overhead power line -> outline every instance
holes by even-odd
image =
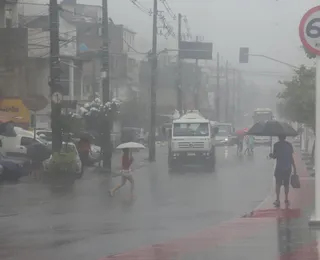
[[[131,3],[141,11],[145,13],[150,16],[153,14],[152,10],[149,8],[144,7],[143,5],[136,0],[130,0]]]
[[[165,17],[161,11],[158,11],[157,14],[158,19],[159,17],[159,22],[160,22],[162,26],[158,29],[160,29],[159,35],[164,36],[167,40],[169,36],[173,36],[171,37],[175,38],[174,28],[170,25],[168,23]],[[149,16],[152,16],[153,12],[152,10],[144,6],[137,0],[129,0],[131,3],[141,11]],[[174,14],[168,4],[166,2],[166,5],[168,9],[167,11],[170,12],[169,15],[172,16],[170,15],[174,16]],[[161,0],[162,2],[167,0]]]
[[[167,0],[160,0],[160,1],[163,5],[168,13],[171,17],[172,19],[176,20],[176,14],[173,12],[168,3]]]

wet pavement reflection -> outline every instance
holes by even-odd
[[[249,212],[259,204],[270,191],[272,182],[273,162],[266,159],[268,149],[258,148],[254,158],[244,157],[240,158],[236,156],[234,148],[220,148],[217,155],[218,165],[215,173],[207,173],[191,168],[178,173],[168,173],[166,148],[159,148],[157,162],[137,169],[134,173],[136,184],[135,198],[131,200],[129,186],[125,187],[111,199],[108,195],[108,188],[121,180],[113,178],[112,183],[105,177],[95,173],[86,174],[85,178],[78,181],[71,190],[51,190],[42,184],[32,183],[23,183],[0,186],[0,259],[7,259],[25,260],[34,259],[84,259],[95,259],[128,251],[148,245],[153,245],[153,259],[175,259],[178,254],[173,247],[168,253],[161,250],[161,243],[178,239],[211,227]]]

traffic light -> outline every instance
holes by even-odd
[[[249,57],[249,48],[245,47],[241,47],[240,49],[239,56],[239,62],[242,63],[248,63]]]

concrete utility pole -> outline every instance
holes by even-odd
[[[195,64],[195,78],[196,76],[195,80],[194,93],[194,106],[196,110],[199,110],[199,76],[198,71],[199,73],[198,59],[196,59]],[[197,35],[196,37],[196,42],[200,41],[199,40],[199,38]]]
[[[109,69],[109,48],[108,27],[109,23],[108,12],[108,0],[102,0],[102,38],[103,42],[102,49],[102,69],[101,73],[102,85],[102,100],[103,104],[104,104],[110,101],[110,92]],[[112,122],[109,116],[102,123],[102,141],[101,139],[103,154],[103,166],[107,171],[111,171],[111,160],[112,156],[111,135]]]
[[[237,110],[236,112],[238,121],[239,120],[241,120],[241,95],[242,95],[241,91],[242,79],[240,71],[238,71],[237,80],[237,92],[236,90],[237,94]]]
[[[217,79],[216,96],[216,121],[220,122],[220,55],[218,51],[217,56],[217,69],[216,67],[217,72],[216,81]]]
[[[183,112],[182,97],[182,74],[182,66],[180,54],[181,33],[181,28],[182,16],[179,12],[178,17],[178,46],[177,65],[177,78],[176,82],[177,100],[177,109],[180,113],[181,116]]]
[[[51,117],[52,139],[52,148],[53,152],[60,152],[62,143],[61,118],[61,106],[62,88],[60,80],[61,69],[60,66],[60,57],[59,34],[59,8],[57,0],[50,0],[49,11],[50,40],[50,76],[49,85],[51,89],[50,93],[52,98],[51,107]]]
[[[232,120],[233,126],[235,125],[236,111],[236,69],[233,69],[233,78],[232,95]]]
[[[156,114],[156,97],[157,65],[157,17],[158,15],[157,0],[154,0],[153,13],[153,28],[152,43],[151,64],[151,87],[150,91],[151,107],[151,113],[149,140],[149,161],[155,161],[156,155],[155,140],[155,136]]]
[[[74,100],[74,67],[75,69],[74,61],[71,59],[69,62],[69,96],[70,100]]]
[[[225,100],[225,118],[226,122],[228,122],[230,121],[229,110],[229,102],[230,104],[229,100],[230,96],[229,85],[229,72],[228,74],[229,66],[228,61],[226,61],[225,74],[226,79],[225,92],[226,97]]]

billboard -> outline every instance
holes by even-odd
[[[182,41],[180,42],[179,51],[180,59],[192,59],[197,60],[195,59],[204,60],[212,60],[212,56],[213,44],[208,42],[194,42]]]

